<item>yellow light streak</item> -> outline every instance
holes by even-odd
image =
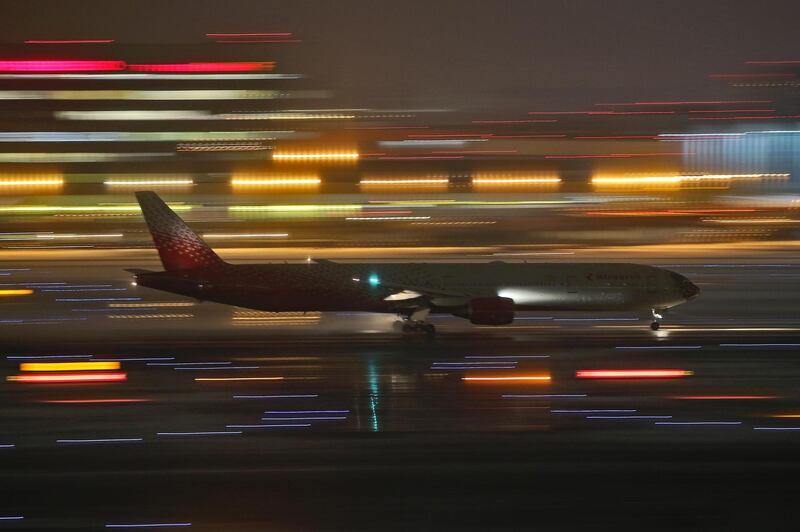
[[[290,150],[277,148],[272,154],[272,160],[280,162],[354,162],[358,160],[360,155],[357,150],[348,149],[319,151],[307,150]]]
[[[33,294],[33,289],[0,289],[0,296],[11,296],[28,295]]]
[[[556,189],[561,184],[562,180],[555,172],[539,171],[512,171],[502,172],[477,172],[472,175],[472,185],[477,190],[483,190],[517,188],[533,188]]]
[[[30,362],[20,364],[20,371],[31,371],[35,372],[40,371],[69,371],[92,370],[116,370],[120,368],[120,362],[116,361],[92,361],[90,362]]]

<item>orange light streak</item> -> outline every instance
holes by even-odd
[[[127,374],[123,372],[106,372],[102,373],[45,374],[27,375],[18,375],[8,376],[7,380],[12,382],[35,383],[77,383],[100,382],[118,382],[127,380]]]

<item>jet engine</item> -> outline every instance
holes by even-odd
[[[487,297],[483,298],[476,298],[469,301],[465,314],[457,314],[470,320],[472,324],[481,325],[506,325],[512,323],[514,319],[514,302],[512,299],[503,297]]]

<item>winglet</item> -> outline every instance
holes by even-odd
[[[188,227],[178,215],[167,206],[155,192],[149,191],[141,191],[135,193],[140,206],[165,270],[169,271],[188,270],[202,268],[217,267],[225,264],[211,248],[193,231]]]

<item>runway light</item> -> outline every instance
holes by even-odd
[[[90,362],[28,362],[20,364],[20,371],[27,371],[42,372],[47,371],[70,371],[93,370],[116,370],[120,368],[120,363],[115,361],[92,361]]]
[[[155,64],[132,64],[128,65],[128,69],[132,71],[145,72],[196,72],[200,73],[217,72],[244,72],[267,71],[272,70],[275,66],[275,62],[201,62],[179,63]]]
[[[576,378],[595,379],[633,379],[656,378],[678,378],[693,375],[692,371],[672,369],[637,369],[635,370],[580,370],[576,371]]]
[[[120,71],[125,69],[125,63],[122,61],[112,60],[108,61],[86,60],[0,60],[0,72],[70,72],[93,71]]]
[[[64,178],[59,174],[45,174],[27,173],[2,173],[0,176],[0,192],[5,192],[7,188],[10,192],[18,192],[22,189],[58,188],[63,186],[64,182]]]
[[[79,383],[102,382],[118,382],[127,380],[127,374],[123,372],[109,372],[105,373],[94,373],[50,374],[18,375],[8,376],[7,380],[11,382],[34,383]]]
[[[485,377],[479,376],[468,376],[462,377],[462,381],[473,382],[550,382],[552,377],[548,374],[546,375],[532,375],[510,376]]]
[[[10,296],[29,295],[33,294],[33,289],[0,289],[0,296]]]

